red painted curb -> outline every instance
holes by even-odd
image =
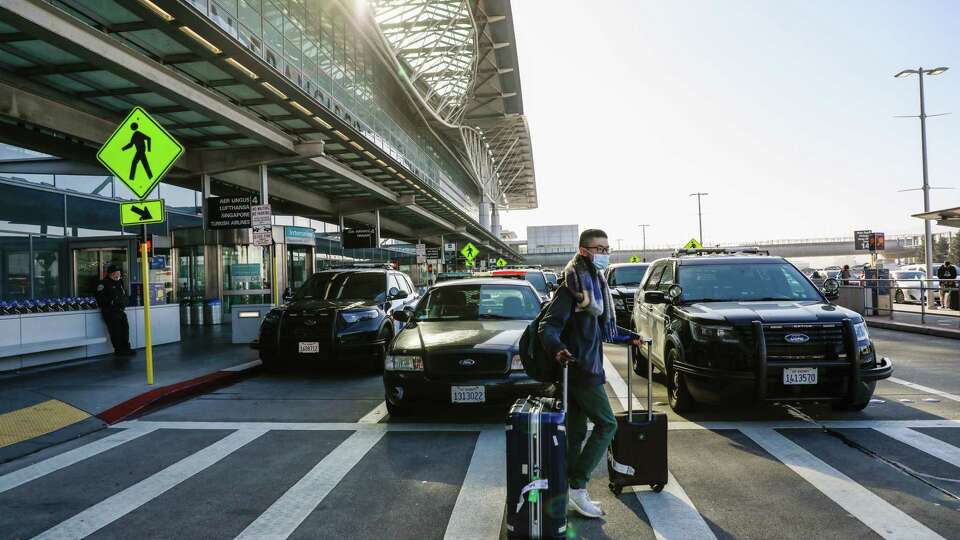
[[[151,390],[112,407],[95,416],[108,424],[112,424],[125,420],[154,408],[205,393],[211,390],[234,383],[247,375],[252,370],[248,369],[241,371],[219,371],[196,378]]]

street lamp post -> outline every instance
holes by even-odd
[[[930,206],[927,152],[926,131],[926,117],[923,79],[924,75],[939,75],[947,71],[948,67],[940,67],[926,70],[921,67],[915,70],[910,69],[901,71],[894,76],[900,78],[914,74],[918,75],[919,83],[921,139],[923,185],[922,185],[924,208],[925,213],[930,213]],[[925,264],[927,280],[932,278],[932,259],[933,255],[931,221],[925,218],[924,222],[925,246]],[[934,303],[933,290],[928,290],[927,303],[929,307],[933,307]]]
[[[645,257],[646,245],[645,234],[646,228],[650,226],[649,224],[641,224],[637,225],[642,229],[642,251],[641,260],[646,263],[646,255]]]
[[[703,245],[702,222],[701,197],[704,196],[709,195],[708,193],[698,192],[696,193],[691,193],[690,196],[696,196],[698,201],[698,211],[699,233],[699,241],[701,245]]]

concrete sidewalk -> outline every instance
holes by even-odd
[[[0,376],[0,463],[91,432],[160,404],[185,398],[234,381],[259,365],[256,352],[243,345],[230,344],[230,326],[183,327],[181,343],[154,347],[154,386],[146,385],[145,351],[138,349],[136,357],[119,359],[109,355],[59,366],[52,366]]]
[[[944,311],[942,315],[938,310],[928,311],[925,317],[920,317],[919,308],[917,313],[894,312],[892,318],[888,315],[864,317],[870,327],[901,331],[955,339],[960,339],[960,319],[955,311]]]

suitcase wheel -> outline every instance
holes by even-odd
[[[622,493],[623,487],[615,484],[616,483],[610,482],[608,485],[609,488],[614,495],[618,496]]]
[[[651,484],[650,487],[654,492],[658,493],[662,491],[664,487],[664,484]]]

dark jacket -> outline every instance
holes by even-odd
[[[950,267],[944,266],[946,265],[941,265],[937,271],[937,277],[942,280],[953,280],[957,278],[957,270],[956,266],[951,265]]]
[[[605,384],[605,376],[603,362],[602,337],[598,317],[584,311],[574,312],[576,304],[573,293],[566,287],[562,286],[557,289],[539,328],[540,339],[552,360],[560,350],[567,349],[575,358],[575,363],[570,366],[568,383],[580,386]]]
[[[108,277],[101,280],[98,285],[96,296],[97,303],[101,311],[123,311],[130,301],[123,280],[116,281]]]

